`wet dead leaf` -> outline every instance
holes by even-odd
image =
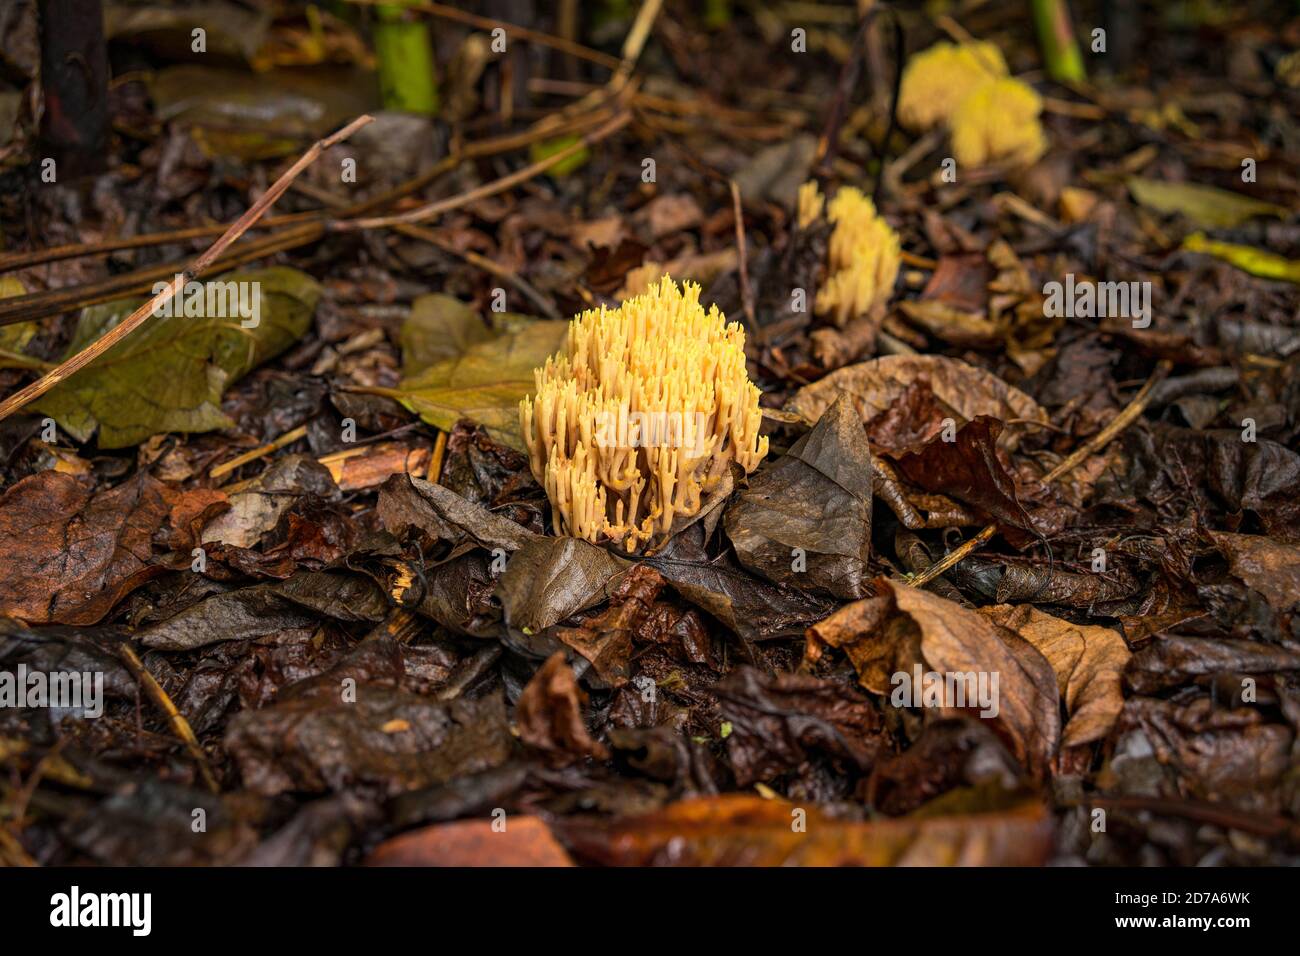
[[[432,364],[402,381],[397,389],[377,389],[379,393],[394,398],[425,421],[447,432],[461,419],[468,419],[484,426],[494,438],[516,448],[524,448],[519,434],[518,405],[534,388],[534,370],[559,349],[569,326],[565,321],[538,320],[482,341],[475,341],[459,353]]]
[[[1017,633],[1041,652],[1056,673],[1059,690],[1069,716],[1061,738],[1061,747],[1077,746],[1104,738],[1108,735],[1123,707],[1121,677],[1131,655],[1121,635],[1111,628],[1076,624],[1050,615],[1030,606],[997,605],[979,610],[990,620]]]
[[[54,417],[73,437],[86,442],[98,429],[101,448],[119,448],[137,444],[159,432],[202,432],[230,427],[233,423],[221,410],[221,397],[226,388],[255,367],[284,351],[307,331],[320,296],[320,287],[308,274],[286,267],[225,274],[200,284],[207,292],[236,283],[241,295],[257,296],[256,325],[246,326],[243,315],[229,315],[230,304],[209,313],[206,302],[192,315],[187,293],[183,315],[155,316],[71,379],[54,387],[32,406]],[[82,313],[64,357],[71,357],[124,320],[141,302],[132,300],[91,307]]]
[[[864,423],[884,411],[915,381],[925,378],[937,398],[969,420],[985,414],[1002,420],[1029,419],[1047,422],[1046,412],[1031,398],[990,373],[959,360],[938,355],[886,356],[840,369],[803,388],[785,406],[810,422],[816,421],[842,392],[850,397]],[[1003,447],[1014,447],[1019,433],[1013,428],[1002,434]]]
[[[723,523],[742,566],[777,583],[819,589],[843,598],[862,597],[865,568],[870,555],[872,489],[871,456],[859,417],[847,399],[833,404],[812,431],[801,437],[785,456],[760,469],[726,509]]]

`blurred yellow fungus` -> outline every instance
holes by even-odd
[[[828,205],[828,218],[834,226],[829,243],[828,274],[817,294],[815,309],[818,314],[830,314],[836,324],[841,327],[887,301],[893,290],[900,266],[900,243],[897,235],[878,214],[871,200],[855,187],[841,187]],[[801,218],[804,208],[813,209],[812,192],[806,197],[802,188],[800,192]],[[817,193],[815,204],[820,209],[821,197]]]
[[[657,285],[611,309],[588,310],[571,321],[565,349],[536,370],[536,394],[520,404],[520,421],[533,472],[551,501],[557,533],[596,542],[612,540],[632,553],[648,544],[658,547],[672,532],[675,519],[693,517],[727,474],[732,460],[750,473],[766,455],[769,441],[760,435],[759,388],[749,380],[745,366],[744,330],[713,307],[706,312],[699,302],[700,286],[687,282],[680,288],[666,275]]]
[[[808,181],[799,187],[797,201],[797,222],[800,229],[806,229],[822,217],[824,206],[824,197],[815,181]]]
[[[898,108],[899,121],[913,130],[923,131],[949,122],[963,99],[986,82],[1009,75],[1001,50],[991,42],[974,42],[959,44],[941,42],[910,58],[903,72]]]
[[[950,122],[953,153],[960,167],[973,168],[996,164],[1029,165],[1036,161],[1046,149],[1046,140],[1038,118],[1042,108],[1041,98],[1030,86],[1015,78],[1005,77],[984,84],[964,99]]]
[[[908,127],[920,131],[943,125],[949,129],[954,157],[960,167],[977,168],[992,165],[1023,166],[1035,162],[1046,149],[1046,138],[1039,119],[1043,101],[1029,85],[1010,76],[1004,58],[995,43],[971,42],[962,44],[940,43],[912,57],[904,70],[898,108],[899,120]]]

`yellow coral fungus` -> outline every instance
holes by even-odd
[[[954,156],[960,166],[979,167],[994,164],[1027,165],[1038,159],[1046,149],[1046,139],[1038,119],[1043,102],[1029,85],[1010,77],[1000,50],[990,42],[971,42],[962,44],[940,43],[912,57],[904,70],[898,108],[899,119],[912,129],[923,130],[942,124],[950,130]]]
[[[824,205],[824,198],[815,181],[808,181],[799,188],[797,199],[797,221],[799,228],[803,229],[807,228],[821,218]]]
[[[1038,159],[1046,149],[1046,140],[1038,118],[1042,108],[1042,100],[1033,89],[1023,82],[1009,76],[983,84],[964,99],[950,121],[953,152],[960,167],[974,168],[997,163],[1029,165]]]
[[[830,238],[828,277],[819,290],[816,301],[817,314],[831,314],[837,325],[842,326],[852,319],[868,313],[875,305],[885,303],[892,292],[900,267],[900,243],[897,235],[877,213],[872,201],[856,188],[842,187],[828,205],[828,217],[835,227]]]
[[[747,378],[743,330],[713,307],[706,312],[699,302],[700,286],[687,282],[681,289],[666,275],[657,286],[613,309],[588,310],[571,322],[566,347],[536,371],[536,395],[520,403],[520,420],[534,476],[542,484],[552,504],[557,532],[595,542],[606,539],[621,543],[631,553],[650,541],[660,544],[672,530],[674,519],[695,515],[735,461],[748,473],[767,455],[768,439],[760,436],[759,389]]]
[[[1000,50],[994,43],[976,42],[957,44],[941,42],[910,58],[902,76],[898,108],[899,121],[918,132],[949,122],[965,97],[986,82],[1008,75],[1008,70]]]

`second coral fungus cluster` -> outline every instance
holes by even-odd
[[[666,275],[658,285],[612,309],[587,310],[570,324],[566,348],[536,371],[536,395],[520,403],[521,424],[534,476],[542,483],[551,502],[557,532],[595,542],[611,540],[631,552],[661,543],[672,532],[675,519],[694,516],[734,462],[751,472],[767,454],[768,440],[760,435],[759,389],[747,378],[743,329],[712,307],[707,311],[699,304],[700,287],[688,283],[681,289]]]
[[[898,110],[901,122],[915,130],[924,130],[943,125],[949,128],[954,156],[960,166],[972,168],[998,164],[1021,166],[1035,162],[1046,150],[1046,139],[1039,120],[1043,101],[1030,86],[1010,76],[1001,53],[993,43],[971,42],[959,44],[939,43],[912,57],[904,70]]]
[[[800,188],[798,217],[801,226],[806,227],[820,219],[825,204],[827,217],[834,227],[830,237],[827,277],[818,292],[815,307],[818,314],[829,315],[837,325],[842,326],[886,302],[893,290],[900,266],[900,243],[897,234],[878,214],[870,198],[854,187],[841,187],[827,205],[815,183],[809,182]]]

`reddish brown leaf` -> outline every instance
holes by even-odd
[[[590,736],[583,715],[586,695],[578,685],[563,651],[557,651],[538,670],[525,688],[518,701],[516,715],[520,739],[545,753],[557,763],[565,763],[588,756],[603,758],[608,755],[606,748]]]
[[[429,826],[388,840],[378,846],[365,862],[372,866],[468,867],[526,866],[531,867],[569,867],[574,865],[564,848],[557,842],[544,822],[533,816],[514,816],[503,820],[506,829],[496,829],[496,820],[465,820]]]
[[[123,596],[166,568],[151,563],[151,540],[169,515],[163,485],[144,472],[112,489],[92,494],[89,484],[68,475],[46,470],[16,483],[0,499],[0,581],[7,582],[0,597],[0,613],[34,623],[93,624],[103,619]]]
[[[950,817],[853,822],[831,819],[816,809],[742,794],[681,801],[648,815],[612,821],[567,819],[554,825],[563,840],[578,857],[607,865],[716,866],[952,866],[1028,866],[1044,864],[1051,847],[1052,824],[1040,803],[1029,803],[1007,812]]]

